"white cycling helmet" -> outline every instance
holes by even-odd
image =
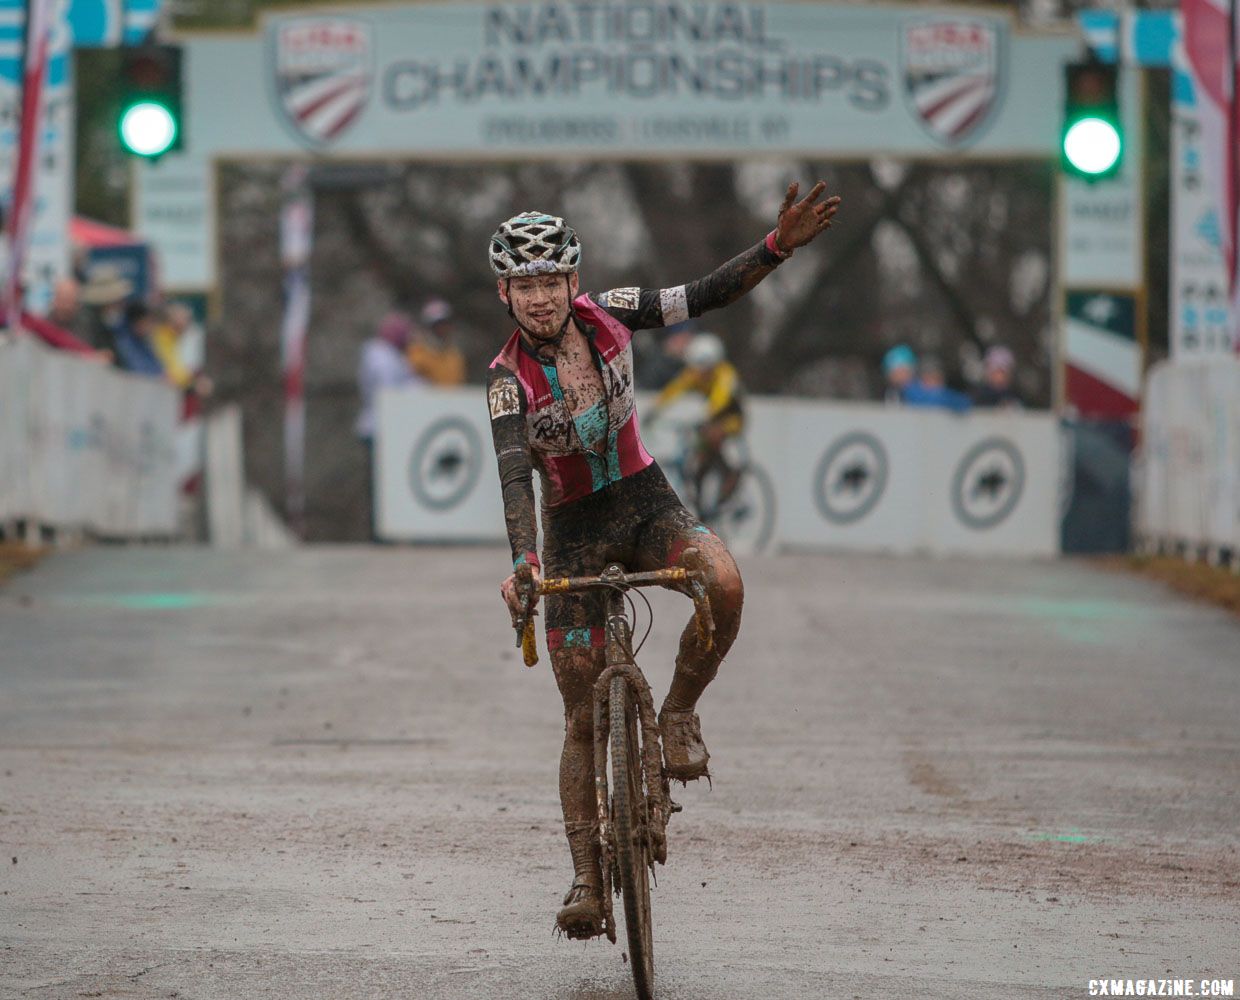
[[[581,254],[581,247],[575,231],[561,218],[538,212],[525,212],[504,222],[492,236],[489,249],[489,260],[494,273],[501,279],[548,274],[570,274],[578,271]]]
[[[706,369],[713,368],[724,360],[726,351],[722,340],[716,335],[712,333],[699,333],[689,343],[685,352],[685,363],[692,368]]]

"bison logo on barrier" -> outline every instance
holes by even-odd
[[[819,512],[827,520],[838,525],[847,525],[859,521],[872,511],[884,494],[888,476],[888,461],[886,449],[878,438],[868,432],[856,431],[843,435],[831,444],[820,459],[814,477],[815,498]]]
[[[984,530],[1000,524],[1013,512],[1023,495],[1025,483],[1025,464],[1020,452],[1014,444],[1004,438],[992,437],[977,443],[962,457],[954,472],[951,489],[952,509],[959,521],[967,527],[976,530]]]
[[[482,459],[482,447],[478,434],[470,422],[460,417],[445,417],[431,424],[418,438],[409,461],[409,481],[413,495],[423,507],[436,511],[450,510],[465,500],[477,485]]]
[[[977,135],[981,127],[989,121],[1000,102],[1002,78],[1000,29],[995,22],[977,18],[936,18],[909,23],[905,28],[902,51],[902,64],[907,102],[923,127],[935,140],[946,146],[958,146]]]
[[[369,97],[372,78],[372,44],[370,26],[362,20],[336,17],[305,17],[279,21],[273,28],[273,61],[277,102],[286,119],[300,138],[317,147],[333,143],[358,119]]]

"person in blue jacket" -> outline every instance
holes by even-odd
[[[118,325],[113,332],[117,366],[131,372],[164,378],[165,372],[150,340],[155,327],[155,315],[147,304],[139,300],[133,300],[126,305],[123,322]]]
[[[930,357],[923,360],[919,370],[915,353],[907,345],[901,344],[890,349],[883,358],[883,369],[888,383],[885,397],[888,402],[915,407],[948,409],[953,412],[965,412],[972,406],[968,397],[946,386],[942,366],[937,359]]]

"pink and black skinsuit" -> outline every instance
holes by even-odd
[[[492,363],[488,383],[488,399],[513,563],[537,563],[533,469],[542,476],[543,576],[597,575],[613,560],[634,571],[673,565],[687,546],[698,546],[709,564],[708,589],[717,629],[713,650],[700,650],[692,621],[682,634],[674,679],[663,708],[691,711],[734,641],[740,621],[744,590],[734,562],[721,541],[686,509],[642,443],[634,398],[632,331],[675,324],[736,300],[756,273],[759,278],[780,262],[763,242],[706,276],[687,285],[658,290],[627,288],[581,295],[571,303],[578,326],[584,331],[605,392],[601,405],[574,418],[564,401],[554,360],[542,361],[516,331]],[[560,771],[561,802],[576,872],[597,885],[592,752],[592,688],[604,665],[604,601],[598,592],[553,596],[546,598],[546,640],[565,710],[566,732]]]

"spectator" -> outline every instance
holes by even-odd
[[[422,379],[412,371],[406,354],[413,334],[413,323],[405,313],[391,312],[381,320],[376,336],[365,341],[362,347],[358,371],[358,383],[362,406],[355,427],[357,435],[365,446],[367,459],[366,476],[367,505],[370,521],[370,539],[377,541],[374,498],[374,438],[377,427],[375,407],[379,391],[384,388],[421,383]]]
[[[382,388],[418,383],[422,381],[410,368],[406,355],[413,332],[413,323],[405,313],[391,312],[380,323],[376,335],[363,343],[359,364],[358,383],[362,406],[355,427],[357,436],[369,445],[373,439],[376,427],[375,405],[378,392]]]
[[[106,364],[111,362],[111,353],[95,351],[87,342],[81,340],[72,333],[46,318],[34,315],[22,308],[17,326],[34,335],[53,348],[77,354],[86,359],[99,361]],[[8,325],[3,306],[0,306],[0,329]]]
[[[886,352],[883,359],[883,370],[887,384],[884,398],[887,403],[903,403],[905,392],[910,385],[914,384],[916,365],[916,355],[907,345],[901,344],[893,347]]]
[[[413,372],[435,386],[455,386],[463,384],[465,379],[465,359],[454,338],[454,314],[451,305],[440,297],[428,301],[419,315],[423,331],[413,338],[408,348],[408,361]]]
[[[134,285],[122,276],[117,268],[111,265],[99,265],[90,270],[86,283],[80,287],[79,300],[92,311],[86,326],[90,332],[88,339],[95,349],[110,351],[116,356],[116,331],[125,324],[125,304],[134,292]]]
[[[902,399],[905,404],[912,407],[940,408],[959,413],[969,411],[971,404],[969,398],[964,394],[947,387],[942,365],[937,358],[930,356],[924,358],[920,366],[918,379],[906,386]]]
[[[1008,348],[996,344],[987,350],[984,357],[984,382],[974,390],[973,399],[976,406],[990,408],[996,407],[1011,408],[1022,408],[1022,402],[1012,385],[1015,362],[1014,356]]]
[[[80,341],[90,342],[92,331],[91,317],[82,306],[80,299],[80,285],[74,277],[66,277],[58,280],[54,285],[52,301],[46,319],[61,329],[70,333]]]
[[[114,340],[118,367],[131,372],[164,378],[166,373],[152,344],[156,321],[155,314],[147,304],[136,299],[124,306],[122,323],[113,330]]]
[[[152,339],[152,346],[170,380],[179,388],[201,399],[211,394],[213,387],[211,380],[202,373],[202,353],[200,341],[201,333],[188,306],[180,302],[173,302],[164,309],[161,321],[157,323]]]
[[[951,389],[946,386],[942,366],[934,357],[928,357],[921,363],[919,376],[916,354],[906,345],[901,344],[890,349],[883,358],[883,367],[887,381],[886,402],[899,403],[912,407],[933,408],[943,408],[962,413],[970,408],[969,398]]]

